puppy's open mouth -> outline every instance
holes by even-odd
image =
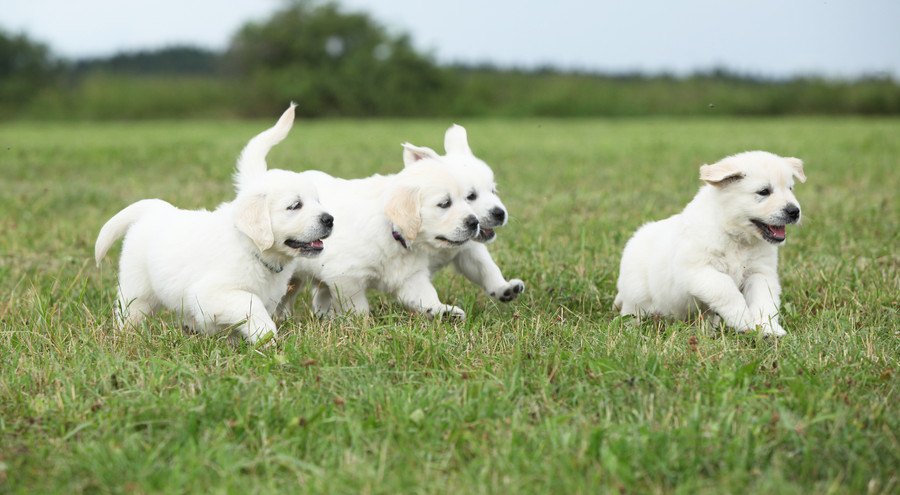
[[[492,240],[497,236],[493,228],[488,228],[480,225],[480,230],[478,235],[473,239],[479,242],[487,242]]]
[[[771,225],[755,219],[751,219],[751,221],[759,230],[763,238],[770,243],[777,244],[783,242],[786,238],[786,234],[785,225]]]
[[[304,242],[294,239],[286,239],[284,244],[293,249],[299,250],[302,255],[318,255],[324,248],[323,240],[319,239],[308,242]]]
[[[459,241],[451,240],[443,236],[437,236],[436,239],[447,243],[453,246],[458,246],[464,244],[469,240],[467,239]]]

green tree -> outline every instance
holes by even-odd
[[[415,51],[407,35],[393,35],[364,13],[343,13],[334,3],[318,4],[302,1],[293,2],[264,22],[245,25],[233,38],[225,60],[228,67],[242,79],[249,91],[247,103],[253,113],[270,113],[292,99],[298,101],[302,113],[309,115],[420,115],[432,113],[449,87],[449,74],[439,68],[427,57]]]
[[[45,45],[32,41],[24,35],[13,35],[0,30],[0,114],[8,114],[25,105],[44,88],[55,83],[60,73],[58,63],[52,58],[49,50]]]

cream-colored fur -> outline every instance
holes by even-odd
[[[759,327],[764,335],[782,336],[786,333],[779,322],[779,301],[781,290],[777,270],[777,250],[785,239],[785,225],[800,222],[799,203],[793,193],[794,179],[805,182],[802,160],[795,158],[784,158],[767,152],[755,151],[729,156],[714,164],[700,167],[700,178],[707,182],[682,212],[667,219],[647,224],[640,228],[627,243],[622,258],[615,305],[623,315],[653,315],[686,318],[694,314],[709,312],[740,333]]]
[[[505,280],[483,244],[494,237],[493,228],[506,223],[506,211],[496,194],[490,169],[470,153],[464,128],[455,125],[447,132],[448,155],[440,156],[431,149],[404,144],[405,168],[398,174],[349,180],[336,178],[321,172],[309,172],[325,206],[335,216],[335,229],[322,256],[315,260],[302,260],[297,267],[298,284],[305,279],[313,281],[313,309],[319,315],[349,312],[368,314],[369,306],[365,291],[372,288],[394,295],[408,308],[432,316],[448,315],[461,318],[466,315],[461,308],[442,303],[431,281],[433,274],[451,262],[468,278],[482,287],[492,296],[504,301],[512,300],[525,289],[521,280]],[[288,296],[279,310],[283,317],[290,314],[294,299]],[[239,168],[238,177],[249,178],[265,169]],[[476,187],[485,192],[482,198],[472,194]]]
[[[323,249],[322,241],[331,231],[333,219],[321,206],[310,176],[281,170],[265,170],[265,153],[286,136],[272,128],[253,139],[240,158],[249,167],[262,168],[262,173],[240,179],[240,190],[233,202],[223,204],[213,211],[185,211],[158,199],[138,201],[119,212],[102,227],[95,245],[95,257],[98,265],[115,241],[124,236],[119,273],[116,315],[120,327],[138,324],[144,317],[164,308],[182,312],[187,327],[207,334],[232,326],[251,343],[277,329],[271,317],[284,295],[299,258],[317,256]],[[279,122],[282,126],[293,117],[293,105]]]

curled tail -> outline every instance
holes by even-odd
[[[149,211],[156,210],[162,208],[175,208],[170,204],[160,199],[146,199],[134,203],[123,209],[104,224],[99,233],[95,245],[95,259],[98,266],[110,247],[127,232],[129,228],[145,214]]]
[[[267,169],[266,157],[269,151],[286,137],[292,127],[294,121],[296,104],[292,102],[289,107],[281,116],[274,126],[264,131],[251,139],[242,151],[238,159],[234,180],[237,191],[251,179],[264,173]]]

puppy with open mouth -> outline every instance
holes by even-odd
[[[268,170],[251,178],[242,177],[235,201],[223,204],[213,211],[189,211],[179,209],[160,199],[141,200],[127,207],[114,216],[102,227],[95,244],[95,257],[98,265],[114,242],[124,236],[120,262],[116,316],[120,328],[139,324],[143,318],[162,308],[181,312],[189,329],[206,333],[232,328],[251,343],[278,331],[271,316],[285,294],[299,259],[311,259],[321,255],[324,247],[322,240],[330,236],[334,221],[318,201],[318,193],[307,175],[279,170]],[[248,143],[241,156],[245,163],[265,166],[265,156],[269,149],[286,137],[283,121],[281,125],[263,132]],[[281,120],[293,120],[292,105]]]
[[[306,279],[312,282],[313,310],[320,316],[347,312],[367,314],[370,308],[366,294],[367,289],[376,289],[393,295],[409,309],[432,317],[449,316],[463,319],[466,313],[459,307],[442,303],[431,281],[434,271],[452,262],[458,254],[467,250],[479,239],[486,240],[478,215],[473,207],[472,188],[458,179],[463,173],[460,167],[449,166],[441,157],[414,155],[415,146],[405,145],[405,168],[398,174],[347,180],[316,171],[308,171],[324,205],[337,218],[335,229],[322,256],[314,260],[302,260],[297,264],[295,286],[301,286]],[[460,270],[469,278],[509,300],[525,288],[520,281],[507,282],[480,243]],[[240,160],[238,167],[238,182],[264,172],[266,168],[252,167]],[[292,310],[296,290],[278,308],[278,317],[287,317]]]
[[[491,297],[503,302],[509,302],[517,298],[525,289],[524,281],[517,279],[506,280],[485,246],[496,239],[496,229],[506,224],[509,218],[507,211],[498,194],[493,172],[485,162],[474,155],[468,143],[467,132],[463,126],[453,125],[445,133],[444,145],[446,154],[440,157],[433,149],[404,143],[404,166],[410,166],[422,161],[429,161],[444,166],[466,193],[465,200],[472,208],[479,222],[479,232],[472,243],[465,244],[459,250],[437,252],[431,261],[432,271],[436,272],[450,263],[470,281],[480,287]]]
[[[624,315],[653,315],[683,318],[699,313],[712,313],[714,322],[721,320],[732,329],[743,332],[759,328],[763,335],[784,336],[786,332],[779,323],[779,301],[781,290],[777,271],[778,249],[786,240],[786,225],[800,223],[802,210],[793,192],[795,180],[806,182],[801,159],[781,157],[764,151],[752,151],[727,157],[712,165],[702,165],[699,178],[706,183],[682,212],[667,219],[647,224],[640,228],[627,243],[622,256],[615,307]]]

